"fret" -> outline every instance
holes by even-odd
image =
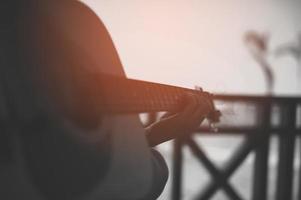
[[[170,102],[168,98],[168,96],[166,92],[166,89],[164,88],[162,88],[163,92],[162,98],[163,98],[164,107],[169,108],[170,106]]]
[[[155,109],[159,107],[161,98],[159,96],[158,91],[159,93],[158,89],[158,85],[152,84],[153,88],[154,92],[153,90],[154,97],[153,104],[153,108]]]
[[[164,94],[163,95],[164,100],[164,104],[167,109],[170,109],[171,105],[172,102],[171,102],[168,88],[164,87],[162,87],[162,90]]]
[[[162,104],[162,101],[161,88],[159,85],[154,85],[155,89],[156,98],[155,100],[156,104],[156,108],[158,109],[162,109],[164,108]]]
[[[148,89],[148,95],[147,93],[148,98],[146,100],[147,108],[151,110],[153,105],[152,106],[153,98],[153,90],[151,85],[146,85],[146,86]]]
[[[163,93],[162,88],[162,86],[161,88],[158,84],[156,87],[157,87],[157,96],[158,100],[157,98],[158,102],[158,108],[161,109],[165,109],[164,103],[162,97],[163,94],[161,93]]]
[[[175,106],[173,106],[174,102],[173,97],[174,96],[172,91],[174,90],[171,88],[166,88],[166,95],[167,103],[169,104],[168,108],[170,109]]]
[[[152,107],[151,103],[152,99],[152,89],[150,85],[144,84],[145,86],[146,89],[147,87],[147,92],[145,101],[146,107],[147,109],[151,109]]]
[[[164,102],[164,105],[167,107],[169,103],[168,94],[167,89],[164,87],[162,87],[162,98]]]

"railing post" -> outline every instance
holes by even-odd
[[[255,200],[263,200],[267,199],[267,179],[268,165],[269,143],[270,133],[265,129],[268,129],[270,125],[271,107],[271,106],[270,102],[265,102],[260,104],[257,106],[258,112],[257,118],[259,126],[262,131],[259,132],[255,134],[257,134],[256,141],[255,153],[254,170],[254,175],[252,199]]]
[[[172,191],[172,197],[171,199],[175,200],[179,200],[181,199],[182,175],[182,164],[183,166],[182,157],[182,146],[183,142],[182,142],[181,138],[179,138],[174,140],[173,162],[173,172]]]
[[[289,131],[285,133],[280,133],[279,138],[279,159],[278,168],[277,183],[276,200],[292,200],[293,178],[293,163],[294,159],[295,141],[295,135],[294,131],[291,131],[295,128],[296,118],[296,105],[287,103],[283,105],[283,109],[281,114],[282,125],[284,129]]]
[[[297,199],[300,200],[301,198],[301,164],[300,162],[299,169],[299,185],[297,189],[298,189],[298,195],[297,193],[298,197]],[[301,151],[301,136],[299,132],[299,140],[300,138],[299,143],[300,146],[299,147],[300,149],[299,150]],[[301,163],[301,153],[300,151],[299,154],[300,157],[299,158]]]

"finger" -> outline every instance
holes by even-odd
[[[211,94],[207,93],[205,93],[207,98],[206,98],[208,101],[208,105],[209,103],[210,110],[215,110],[215,108],[214,103],[212,98],[213,96]]]
[[[195,93],[187,93],[184,97],[185,102],[186,106],[184,107],[183,111],[172,117],[173,118],[178,121],[178,123],[182,124],[184,126],[191,126],[191,124],[196,124],[202,122],[204,117],[206,117],[209,113],[211,109],[209,99],[205,98],[205,97]]]
[[[185,105],[182,111],[177,114],[167,118],[171,119],[172,118],[178,122],[175,123],[178,123],[182,125],[182,126],[186,126],[186,125],[191,119],[191,115],[198,107],[198,101],[195,95],[194,95],[190,93],[185,94],[183,101],[184,100]]]
[[[203,96],[199,96],[198,100],[199,102],[199,106],[203,108],[204,112],[206,112],[206,114],[210,114],[208,113],[210,112],[214,109],[212,100],[210,98]]]
[[[189,126],[190,128],[191,126],[191,129],[195,130],[200,127],[200,126],[204,120],[206,118],[203,117],[201,117],[197,119],[193,121],[192,120]]]
[[[202,122],[206,116],[206,112],[202,106],[198,106],[194,111],[184,118],[180,119],[182,120],[182,125],[186,127],[186,129],[192,130],[197,128]]]
[[[194,126],[199,126],[203,121],[206,117],[207,114],[206,113],[204,109],[205,108],[199,107],[192,115],[190,120],[193,127]]]
[[[203,105],[199,105],[194,111],[191,115],[191,118],[194,119],[200,118],[202,117],[206,117],[207,113],[206,110],[204,103]]]
[[[187,93],[187,95],[185,97],[185,104],[186,104],[183,111],[181,113],[184,115],[191,114],[198,106],[198,99],[196,95],[191,93]]]
[[[205,118],[197,118],[197,119],[190,121],[186,124],[185,128],[185,132],[193,132],[197,130],[200,126],[202,122]]]
[[[161,119],[165,119],[175,115],[177,113],[173,112],[167,112],[163,114],[161,118]]]
[[[203,121],[208,115],[210,111],[209,105],[210,107],[210,103],[208,99],[202,99],[196,110],[189,116],[189,119],[187,119],[189,125],[188,126],[192,127],[194,129],[198,128]]]
[[[198,99],[198,104],[196,108],[191,115],[192,119],[194,117],[206,117],[209,113],[211,109],[210,108],[210,103],[207,99],[199,98]]]

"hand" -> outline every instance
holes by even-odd
[[[213,104],[208,95],[201,93],[203,95],[199,95],[192,93],[187,93],[184,97],[184,107],[182,111],[178,113],[173,113],[175,114],[169,113],[165,114],[159,121],[153,124],[146,128],[147,134],[147,138],[150,146],[155,146],[159,144],[174,138],[186,135],[192,132],[197,129],[210,112],[214,109]]]

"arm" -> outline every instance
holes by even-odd
[[[36,27],[40,32],[34,36],[36,50],[33,54],[33,60],[37,62],[36,66],[43,66],[40,78],[46,79],[46,94],[56,101],[49,101],[53,105],[59,107],[55,113],[59,116],[54,123],[43,125],[41,129],[28,131],[29,135],[24,135],[24,152],[32,180],[43,194],[52,199],[57,199],[63,196],[67,199],[72,199],[79,196],[91,194],[95,199],[100,198],[109,199],[113,195],[123,196],[130,195],[134,197],[148,192],[151,198],[159,195],[165,185],[168,174],[165,162],[159,154],[148,147],[143,134],[143,129],[137,117],[136,123],[132,123],[136,118],[131,118],[126,122],[120,116],[120,123],[115,124],[114,134],[108,131],[100,131],[101,139],[98,143],[88,143],[76,137],[75,131],[61,123],[61,118],[66,117],[83,130],[83,134],[91,132],[86,129],[92,130],[99,125],[100,117],[98,111],[93,109],[94,104],[85,103],[86,97],[90,95],[85,83],[89,82],[84,75],[85,71],[82,67],[90,67],[95,69],[106,70],[101,67],[107,67],[109,72],[114,67],[120,67],[118,73],[123,75],[120,63],[113,45],[104,27],[96,17],[89,19],[90,9],[84,16],[78,17],[81,11],[87,11],[86,7],[80,5],[80,10],[72,10],[72,17],[62,6],[56,6],[54,15],[41,16],[48,18],[34,17],[34,26],[39,25],[43,27]],[[86,121],[81,119],[95,119],[92,124],[86,124],[91,120]],[[55,26],[58,21],[62,26],[55,30]],[[75,113],[80,113],[79,118],[73,117]],[[110,190],[108,196],[104,195],[105,190]],[[77,95],[79,87],[84,92]],[[104,180],[109,183],[103,186]],[[153,187],[148,188],[150,181]],[[65,34],[62,39],[60,33]],[[111,170],[112,177],[108,175]],[[82,96],[84,102],[80,101]],[[51,110],[51,105],[47,109]],[[83,46],[87,48],[78,48]],[[61,18],[57,17],[62,14]]]
[[[159,122],[153,124],[146,128],[146,136],[150,146],[152,147],[172,139],[179,137],[184,136],[194,131],[202,122],[213,108],[212,104],[209,100],[193,94],[188,93],[184,98],[184,101],[186,105],[182,111],[178,113],[174,114],[169,113],[165,116],[163,116]]]

